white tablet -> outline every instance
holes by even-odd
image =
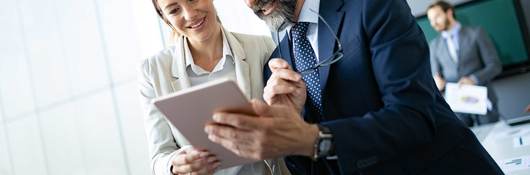
[[[221,169],[253,162],[253,160],[242,158],[233,153],[222,146],[218,144],[211,142],[204,131],[205,124],[209,121],[212,121],[212,115],[214,111],[236,111],[253,114],[252,109],[248,100],[234,81],[225,79],[202,84],[186,89],[177,92],[154,100],[154,104],[166,117],[182,134],[195,148],[203,148],[216,155],[221,162]]]

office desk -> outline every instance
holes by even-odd
[[[530,175],[530,124],[526,124],[517,126],[510,126],[502,121],[495,123],[471,128],[484,147],[507,175]]]

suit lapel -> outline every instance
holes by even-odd
[[[464,63],[463,59],[463,53],[465,53],[464,50],[468,48],[462,46],[466,45],[467,44],[463,42],[468,41],[469,41],[468,37],[469,37],[465,28],[466,27],[462,27],[459,32],[458,37],[459,48],[457,54],[458,54],[458,58],[459,60],[458,65],[460,66],[461,63]]]
[[[281,50],[280,54],[279,52],[280,57],[284,59],[284,60],[288,62],[288,64],[294,67],[294,65],[292,61],[291,52],[291,50],[289,38],[287,32],[283,38],[280,43],[278,47],[278,51]]]
[[[250,75],[249,65],[246,61],[246,55],[243,49],[243,48],[236,38],[231,33],[226,30],[224,30],[225,37],[227,38],[227,41],[234,57],[235,69],[236,77],[238,86],[239,86],[244,93],[249,99],[251,98]]]
[[[326,20],[334,32],[332,34],[325,24],[319,18],[318,29],[318,43],[319,55],[320,61],[331,57],[335,50],[337,46],[334,34],[340,37],[338,33],[339,27],[343,20],[344,12],[339,9],[342,7],[343,1],[341,0],[332,0],[330,1],[320,1],[320,7],[319,12],[322,17]],[[330,69],[330,66],[327,66],[319,68],[320,84],[323,91],[325,90]]]
[[[439,36],[439,40],[438,45],[442,48],[438,49],[437,48],[438,55],[441,55],[441,58],[448,59],[447,61],[453,65],[455,67],[459,66],[458,65],[458,63],[454,61],[451,55],[447,44],[447,40],[441,36]]]

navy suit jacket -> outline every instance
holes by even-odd
[[[471,131],[464,126],[456,117],[437,90],[430,70],[429,49],[422,31],[418,26],[405,0],[321,0],[319,13],[330,25],[339,38],[344,50],[344,58],[331,66],[319,69],[320,81],[323,93],[324,116],[320,117],[306,107],[303,118],[307,121],[322,124],[330,129],[334,137],[335,152],[338,157],[337,161],[321,160],[313,163],[309,158],[298,156],[290,156],[285,159],[292,173],[299,174],[502,174],[500,169],[479,143]],[[318,43],[320,58],[328,58],[337,49],[333,35],[322,22],[318,24]],[[292,65],[289,39],[285,36],[279,44],[283,55],[279,55],[278,48],[271,57],[281,57]],[[271,74],[267,66],[264,75],[266,81]]]

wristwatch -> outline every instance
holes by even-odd
[[[319,130],[318,137],[314,145],[314,149],[313,160],[316,160],[320,158],[328,156],[332,153],[333,149],[333,136],[331,132],[328,128],[321,125],[318,125]]]

